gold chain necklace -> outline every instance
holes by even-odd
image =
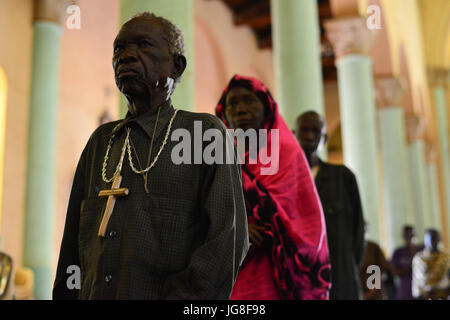
[[[133,162],[130,145],[129,138],[129,130],[122,149],[122,150],[127,149],[130,166],[133,172],[140,175],[148,172],[156,163],[167,142],[171,129],[174,118],[175,119],[176,115],[179,110],[175,109],[175,112],[170,120],[169,125],[166,132],[164,140],[157,154],[151,164],[146,168],[142,170],[137,170],[134,165]],[[105,156],[102,168],[102,178],[104,182],[109,183],[113,181],[115,175],[119,169],[119,163],[112,178],[108,179],[106,176],[106,168],[110,150],[113,144],[115,133],[111,136],[109,141]],[[115,132],[123,123],[119,123],[113,130],[112,132]]]

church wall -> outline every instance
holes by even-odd
[[[272,51],[268,49],[258,50],[257,40],[251,29],[246,26],[235,26],[233,22],[232,13],[222,1],[215,1],[195,0],[195,111],[214,113],[214,109],[225,87],[233,75],[238,73],[244,75],[256,77],[262,80],[276,98],[274,74],[273,70]]]
[[[1,44],[0,55],[0,64],[4,71],[8,82],[7,103],[4,172],[2,214],[2,223],[0,231],[3,241],[3,246],[0,250],[11,255],[16,266],[21,264],[22,258],[25,200],[26,166],[26,160],[28,133],[28,114],[30,90],[31,68],[31,53],[33,32],[32,27],[32,0],[13,1],[7,0],[0,0],[0,40]]]

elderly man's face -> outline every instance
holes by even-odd
[[[144,96],[150,94],[153,89],[157,87],[163,88],[166,83],[168,77],[174,78],[174,66],[173,57],[169,50],[168,40],[162,25],[158,20],[145,18],[137,18],[130,21],[123,26],[116,38],[114,42],[113,66],[115,75],[116,84],[120,91],[127,96]]]

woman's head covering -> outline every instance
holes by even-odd
[[[257,163],[253,164],[247,162],[242,165],[243,184],[249,218],[249,222],[256,223],[269,227],[267,234],[273,239],[272,258],[274,265],[274,275],[280,290],[286,299],[327,299],[330,286],[330,269],[325,222],[320,202],[307,161],[302,150],[293,134],[279,113],[277,104],[267,88],[257,79],[235,75],[223,93],[216,110],[216,114],[228,128],[230,126],[225,116],[226,96],[231,89],[238,86],[242,86],[252,91],[259,97],[266,107],[266,117],[263,123],[263,129],[268,129],[266,142],[258,150],[259,155],[264,153],[275,162],[279,169],[274,174],[261,174],[261,169],[268,168],[271,164],[262,164],[259,156]]]

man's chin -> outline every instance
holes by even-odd
[[[307,146],[301,146],[305,154],[309,155],[314,154],[317,150],[318,149],[313,147]]]
[[[142,95],[147,93],[147,89],[144,84],[140,82],[133,79],[119,79],[116,83],[119,90],[126,96],[134,97],[135,96],[142,96]]]

